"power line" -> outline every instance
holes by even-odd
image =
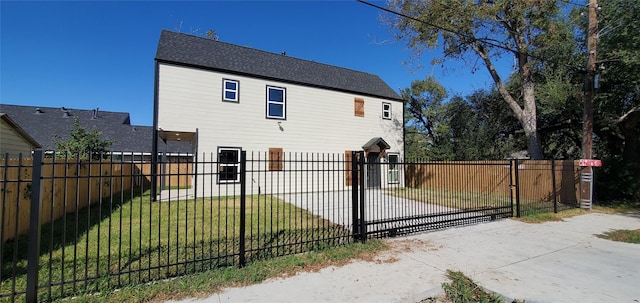
[[[468,40],[472,43],[475,42],[479,42],[497,48],[510,52],[517,55],[525,55],[532,58],[540,61],[549,63],[550,61],[546,60],[543,58],[535,55],[510,48],[501,44],[495,43],[493,39],[482,38],[478,38],[474,36],[469,36],[468,34],[464,33],[425,21],[378,5],[368,2],[364,0],[355,0],[357,1],[375,8],[392,14],[398,16],[433,27],[441,30],[464,38]],[[565,65],[566,66],[575,69],[575,66]]]

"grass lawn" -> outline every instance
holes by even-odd
[[[392,195],[430,204],[442,206],[454,209],[465,210],[480,210],[490,208],[502,208],[511,207],[511,197],[507,195],[484,192],[469,192],[436,188],[401,188],[390,191]],[[553,212],[553,201],[529,199],[520,198],[520,212],[521,216],[526,216],[531,214],[548,213]],[[574,209],[577,205],[558,203],[557,206],[558,210]],[[514,197],[513,215],[516,216],[517,209],[515,204],[516,202]]]
[[[615,229],[617,230],[612,230],[596,236],[596,237],[613,241],[631,243],[636,244],[640,244],[640,229],[633,230],[621,229]]]
[[[139,284],[127,286],[117,290],[65,299],[64,301],[72,303],[87,302],[163,302],[167,300],[174,300],[188,298],[203,298],[228,287],[237,287],[255,284],[270,278],[291,276],[303,271],[315,271],[330,266],[342,266],[355,259],[370,260],[379,252],[389,248],[383,241],[374,239],[364,243],[352,243],[338,247],[325,249],[306,253],[252,261],[244,267],[226,267],[148,284]]]
[[[187,274],[238,265],[240,257],[240,200],[235,197],[226,197],[164,202],[150,202],[149,192],[140,194],[125,193],[89,207],[42,226],[41,251],[39,277],[40,285],[52,284],[51,293],[44,289],[38,294],[41,300],[57,299],[73,295],[110,291],[114,289]],[[343,244],[349,241],[350,232],[304,210],[270,196],[262,195],[247,197],[246,235],[245,239],[246,259],[249,263],[266,258],[323,249]],[[26,235],[3,245],[1,294],[24,290],[26,286]],[[17,262],[13,262],[14,253],[18,258]],[[17,301],[23,300],[23,296],[18,296]],[[1,298],[5,301],[11,298]]]

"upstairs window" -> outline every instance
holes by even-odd
[[[239,172],[240,164],[240,157],[241,149],[234,147],[218,147],[218,183],[236,183],[240,182],[240,176]]]
[[[391,104],[389,103],[383,102],[382,105],[382,118],[384,119],[391,120],[392,113],[391,108]]]
[[[223,79],[223,101],[235,102],[239,102],[239,81],[227,79]]]
[[[360,117],[364,117],[364,99],[360,98],[355,98],[354,101],[354,116]]]
[[[286,119],[286,90],[283,88],[267,86],[267,118],[280,119]]]

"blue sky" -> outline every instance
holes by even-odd
[[[411,81],[433,74],[452,93],[465,95],[477,89],[490,87],[491,82],[483,68],[472,74],[469,66],[459,63],[448,62],[445,68],[428,64],[436,53],[426,53],[418,60],[412,60],[412,54],[404,42],[396,41],[390,28],[380,22],[381,11],[353,0],[346,1],[202,1],[184,2],[162,1],[106,1],[20,2],[0,1],[1,36],[0,49],[0,103],[9,104],[90,109],[98,107],[102,110],[130,112],[132,125],[152,125],[153,100],[154,59],[160,31],[164,29],[203,35],[209,29],[215,29],[221,41],[277,53],[285,51],[289,56],[362,71],[378,75],[397,91],[410,86]],[[385,5],[380,1],[374,1],[379,5]]]

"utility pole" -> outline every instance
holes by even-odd
[[[589,0],[588,11],[588,29],[587,33],[588,49],[588,60],[585,81],[584,108],[583,127],[582,158],[587,160],[592,159],[593,137],[593,115],[595,91],[595,76],[597,71],[596,62],[598,33],[597,16],[598,7],[597,0]],[[586,165],[581,175],[581,207],[585,209],[591,209],[593,197],[593,169],[591,165]]]

